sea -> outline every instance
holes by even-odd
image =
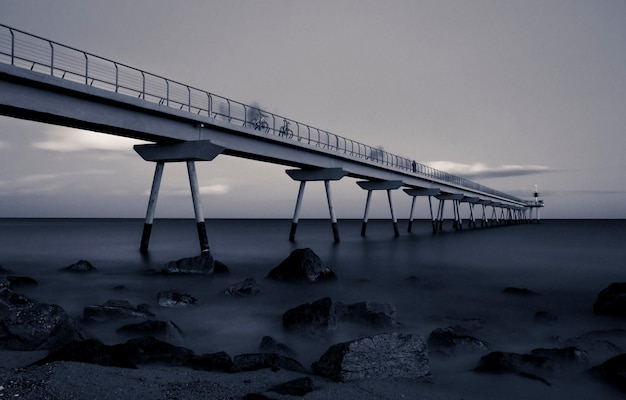
[[[366,237],[361,237],[361,220],[338,220],[340,243],[334,243],[330,220],[303,219],[299,222],[295,242],[288,241],[291,220],[261,219],[206,219],[211,254],[229,267],[229,275],[201,277],[167,276],[151,273],[162,269],[170,261],[201,254],[194,220],[188,219],[155,219],[148,254],[138,251],[144,222],[140,219],[0,219],[0,265],[13,275],[33,277],[40,284],[20,289],[24,294],[39,301],[61,305],[72,317],[81,318],[84,307],[115,299],[148,305],[157,318],[174,322],[185,333],[179,344],[200,354],[225,351],[231,355],[257,352],[262,337],[269,335],[295,349],[304,365],[314,361],[332,344],[370,334],[368,327],[343,326],[326,338],[308,338],[282,329],[282,314],[289,309],[328,296],[337,302],[352,303],[367,301],[393,304],[401,330],[422,335],[426,339],[433,329],[470,321],[475,336],[487,340],[492,350],[527,352],[536,347],[555,347],[555,338],[575,337],[591,331],[626,328],[624,321],[593,315],[593,305],[599,292],[613,282],[626,282],[626,220],[546,220],[530,223],[453,230],[451,220],[444,223],[444,232],[432,233],[430,220],[416,220],[409,234],[406,220],[399,220],[400,236],[395,238],[391,220],[369,220]],[[338,277],[333,283],[291,284],[266,279],[267,273],[297,248],[311,248]],[[156,297],[161,290],[177,290],[197,298],[198,304],[184,309],[160,308]],[[261,291],[257,295],[241,298],[223,297],[224,288],[248,278],[256,279]],[[113,344],[127,340],[116,332],[122,321],[88,326],[104,343]],[[99,270],[90,274],[66,274],[58,270],[84,258]],[[476,355],[455,368],[448,363],[441,371],[460,374],[479,362]],[[532,319],[537,311],[547,311],[559,318],[555,324],[539,324]],[[508,287],[529,289],[538,295],[524,298],[502,293]],[[606,355],[590,356],[590,363],[600,363]]]

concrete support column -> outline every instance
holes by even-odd
[[[330,188],[330,184],[329,180],[324,180],[325,187],[328,205],[331,222],[332,230],[335,243],[339,243],[340,239],[338,230],[337,221],[334,211],[332,203],[331,193]]]
[[[365,208],[364,214],[361,231],[361,236],[365,237],[366,235],[366,231],[368,219],[369,209],[371,200],[372,190],[368,190],[367,193],[366,203]]]
[[[301,181],[300,184],[298,195],[291,227],[289,238],[290,241],[294,241],[300,212],[306,181]]]
[[[361,231],[361,236],[365,236],[372,191],[375,190],[386,190],[388,195],[388,199],[390,207],[391,216],[394,228],[394,233],[395,237],[399,236],[397,221],[393,207],[390,190],[395,190],[399,188],[403,185],[403,181],[399,180],[397,181],[358,181],[357,184],[363,189],[368,191],[364,215],[364,218]]]
[[[152,186],[147,209],[145,222],[142,235],[140,247],[140,251],[144,253],[148,251],[149,243],[156,207],[164,166],[164,162],[160,161],[156,163],[156,166]]]
[[[433,233],[436,232],[436,228],[435,219],[433,214],[432,203],[431,197],[440,194],[440,188],[416,188],[414,189],[404,189],[404,192],[411,196],[412,196],[412,201],[410,214],[409,219],[409,223],[407,231],[410,232],[412,231],[413,220],[414,212],[416,197],[421,196],[428,197],[430,216],[432,227]]]
[[[340,241],[337,221],[332,203],[330,184],[330,180],[339,180],[348,174],[340,168],[321,168],[307,170],[303,169],[293,170],[286,170],[286,172],[293,180],[300,181],[300,186],[289,237],[289,241],[295,241],[295,235],[299,218],[300,210],[306,182],[311,181],[324,181],[330,216],[334,240],[336,242]]]
[[[394,235],[395,237],[399,237],[399,233],[397,220],[394,211],[392,200],[391,189],[387,189],[387,195],[390,208],[391,218],[393,223],[394,231]]]
[[[197,175],[194,161],[186,161],[193,204],[199,240],[202,253],[210,251],[208,241],[205,222],[203,215],[201,204],[197,179]]]
[[[435,196],[439,201],[439,209],[437,219],[438,231],[443,231],[443,224],[445,201],[450,199],[453,203],[453,210],[454,216],[453,227],[457,230],[461,229],[460,224],[460,212],[458,204],[460,200],[464,199],[464,194],[440,194]]]
[[[407,230],[408,233],[411,233],[412,231],[413,218],[415,205],[416,200],[416,196],[412,196],[412,200],[411,205],[409,219]]]

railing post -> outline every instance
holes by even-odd
[[[83,53],[85,58],[85,84],[88,85],[88,75],[89,71],[88,64],[88,55],[85,53]]]
[[[170,107],[169,106],[169,99],[170,95],[169,80],[167,79],[165,79],[166,87],[166,106]]]
[[[119,92],[118,91],[119,85],[119,69],[117,63],[114,62],[115,70],[115,93]]]
[[[188,94],[188,111],[191,112],[191,90],[189,86],[187,86]]]
[[[207,110],[208,116],[210,119],[212,112],[212,97],[210,93],[209,92],[205,92],[207,96]]]
[[[145,92],[146,82],[145,75],[144,71],[140,71],[142,76],[142,90],[141,96],[145,101]]]
[[[11,36],[11,65],[14,65],[15,53],[15,36],[13,30],[9,28],[9,29]]]
[[[50,73],[53,77],[54,73],[54,47],[52,42],[49,42],[49,43],[51,50],[51,54],[50,69]]]

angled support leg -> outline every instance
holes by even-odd
[[[408,232],[411,232],[412,230],[414,212],[416,197],[419,196],[427,196],[429,205],[430,216],[433,232],[436,232],[436,228],[435,219],[433,215],[432,202],[431,197],[440,194],[440,188],[415,188],[413,189],[403,189],[403,191],[412,197],[411,210],[409,219]]]
[[[391,191],[391,189],[387,189],[387,195],[390,208],[391,218],[393,223],[394,231],[394,237],[399,237],[399,233],[397,220],[395,214],[393,206]]]
[[[401,187],[404,183],[400,180],[395,181],[357,181],[357,184],[363,189],[368,191],[364,216],[361,232],[361,236],[365,236],[365,232],[366,228],[372,191],[375,190],[387,190],[393,224],[394,226],[394,233],[395,237],[399,237],[399,232],[391,198],[391,190],[395,190]]]
[[[208,241],[205,221],[203,215],[198,186],[196,170],[194,161],[187,161],[187,166],[192,198],[196,222],[201,251],[203,253],[210,251]]]
[[[334,211],[332,203],[331,193],[330,188],[330,184],[329,180],[324,180],[325,187],[328,205],[331,222],[332,230],[335,243],[339,243],[340,239],[338,230],[337,221]]]
[[[306,183],[306,181],[301,181],[300,184],[298,195],[291,227],[289,238],[290,241],[295,241],[295,236],[297,228],[302,201]]]
[[[160,161],[156,163],[154,176],[147,210],[146,217],[141,240],[140,249],[141,253],[146,253],[148,250],[152,227],[155,214],[156,207],[164,166],[164,162]]]
[[[410,211],[409,220],[407,230],[408,234],[412,232],[413,219],[415,204],[416,200],[416,196],[412,196],[411,206]]]
[[[369,209],[371,200],[372,190],[368,190],[367,194],[366,203],[365,207],[363,220],[361,230],[361,236],[364,237],[366,236],[366,231],[368,219]]]

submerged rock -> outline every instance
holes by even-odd
[[[309,248],[295,250],[276,267],[269,272],[267,278],[283,281],[312,282],[319,282],[337,279],[335,273],[323,263],[319,256]]]
[[[117,330],[118,333],[129,336],[152,336],[174,342],[180,341],[183,336],[182,330],[175,324],[171,321],[148,320],[135,324],[130,324],[123,326]]]
[[[222,294],[226,296],[241,297],[255,295],[260,292],[260,288],[257,283],[255,279],[249,278],[241,282],[232,285],[225,289]]]
[[[83,309],[83,317],[86,321],[93,322],[99,322],[117,319],[138,318],[151,318],[155,316],[154,314],[150,312],[147,304],[135,305],[126,300],[109,300],[101,305],[88,306]]]
[[[197,304],[197,299],[192,296],[188,294],[184,294],[174,290],[169,290],[165,291],[162,291],[157,294],[157,302],[160,307],[186,307]]]
[[[590,372],[593,376],[606,382],[625,392],[626,392],[626,354],[622,354],[608,360],[600,365],[592,368]]]
[[[6,278],[7,280],[13,288],[21,286],[37,286],[38,282],[34,279],[30,277],[24,276],[7,276]]]
[[[618,283],[613,283],[599,293],[595,302],[593,308],[595,314],[617,316],[622,317],[626,317],[626,282],[616,282]]]
[[[307,372],[303,365],[294,359],[279,354],[271,353],[254,353],[250,354],[243,354],[234,357],[231,372],[255,371],[256,370],[268,368],[273,369],[284,369],[292,371],[304,373]]]
[[[436,329],[430,333],[427,343],[429,348],[429,352],[432,356],[433,353],[440,355],[449,356],[460,353],[475,352],[485,352],[489,350],[486,343],[468,334],[460,328],[450,327]]]
[[[384,333],[331,346],[312,367],[315,373],[337,381],[350,381],[368,379],[379,379],[396,378],[429,380],[431,375],[426,344],[419,336],[411,334],[391,333]]]
[[[92,340],[74,341],[66,344],[54,352],[32,364],[33,365],[42,365],[53,362],[62,361],[71,361],[115,367],[137,369],[136,365],[130,361],[126,355],[120,352],[112,346],[108,346],[97,340],[91,339]]]
[[[562,371],[573,369],[581,369],[587,367],[589,358],[587,352],[570,345],[569,347],[548,349],[542,348],[535,349],[531,351],[531,355],[546,357],[555,364],[558,369]]]
[[[92,272],[96,272],[97,270],[89,261],[80,259],[79,261],[64,268],[59,269],[59,271],[63,272],[82,273]]]
[[[167,274],[192,274],[209,275],[214,273],[215,267],[215,261],[213,257],[208,251],[198,256],[184,258],[174,261],[170,261],[161,272]]]
[[[173,345],[150,336],[131,339],[122,344],[114,345],[113,348],[121,353],[126,355],[130,361],[136,364],[163,364],[177,366],[183,366],[189,363],[195,355],[193,351],[186,348]]]
[[[523,377],[537,380],[551,387],[551,384],[539,374],[551,374],[559,367],[547,357],[537,355],[512,353],[499,351],[490,353],[482,357],[478,366],[474,369],[476,372],[502,374],[504,373],[515,374]]]
[[[259,353],[274,353],[282,355],[288,357],[292,358],[296,358],[296,353],[288,346],[284,344],[279,342],[270,336],[264,336],[261,341],[259,348]]]

